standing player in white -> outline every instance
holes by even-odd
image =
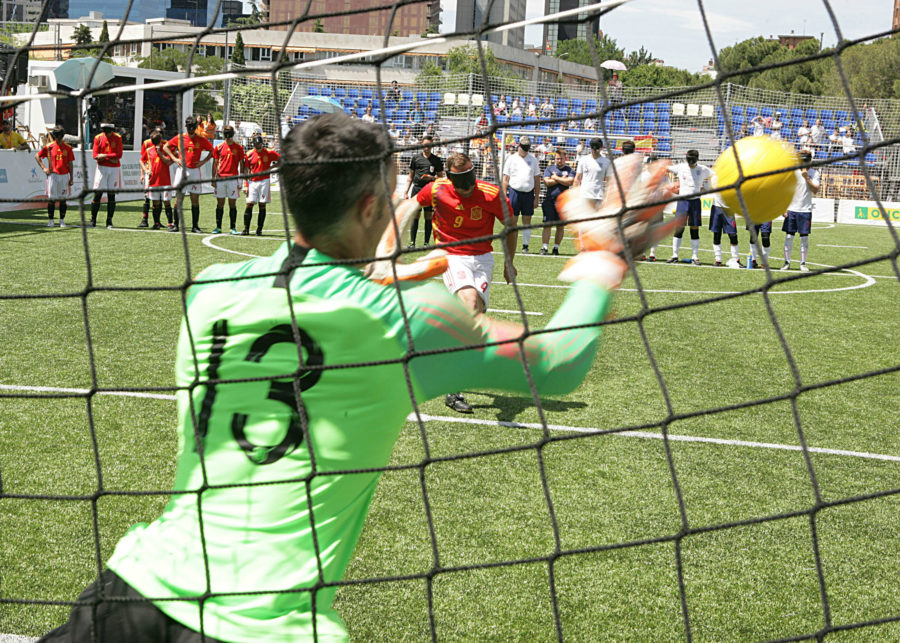
[[[608,158],[602,155],[603,147],[603,140],[597,136],[589,141],[590,153],[579,158],[576,169],[576,175],[572,187],[581,188],[581,195],[585,198],[594,201],[598,206],[603,198],[606,178],[612,174],[611,168],[612,164]]]
[[[531,140],[526,134],[519,138],[517,153],[506,158],[503,169],[502,192],[508,197],[512,207],[512,213],[515,218],[521,215],[524,226],[522,252],[528,252],[531,233],[531,221],[535,210],[538,206],[541,180],[541,174],[538,162],[530,152]]]
[[[679,196],[686,197],[678,201],[676,208],[676,215],[685,214],[687,218],[686,224],[690,229],[690,233],[692,253],[692,264],[701,265],[698,254],[700,245],[699,236],[699,228],[701,224],[701,198],[697,193],[704,189],[712,178],[713,174],[709,167],[698,163],[699,157],[698,150],[693,149],[686,152],[685,163],[681,163],[674,167],[672,171],[677,176]],[[666,263],[677,263],[685,224],[676,228],[673,239],[673,255]]]
[[[785,262],[781,270],[789,270],[793,245],[793,238],[796,233],[800,235],[800,272],[806,272],[810,271],[806,265],[811,227],[812,213],[812,198],[820,189],[819,175],[816,169],[804,167],[795,171],[797,182],[793,199],[788,208],[782,228],[786,235],[784,249]],[[800,161],[805,164],[811,162],[812,156],[811,151],[805,150],[800,152]]]
[[[723,232],[728,235],[730,242],[730,251],[731,257],[725,265],[732,268],[741,268],[739,257],[739,249],[736,222],[734,216],[728,212],[719,192],[713,195],[713,202],[710,215],[709,228],[713,233],[713,247],[715,259],[715,266],[719,267],[723,266],[722,257],[721,237]],[[715,183],[715,175],[712,182]]]

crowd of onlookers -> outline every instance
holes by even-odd
[[[769,117],[758,114],[741,124],[737,131],[738,137],[768,135],[774,138],[792,141],[799,149],[812,151],[814,154],[847,155],[856,153],[861,141],[855,124],[851,122],[841,125],[834,121],[830,122],[830,127],[826,127],[822,118],[795,120],[798,126],[791,128],[780,112],[775,112],[773,116]]]

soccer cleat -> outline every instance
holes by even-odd
[[[803,272],[808,272],[810,271],[805,262],[800,264],[800,271]]]
[[[168,223],[167,226],[167,230],[171,232],[176,232],[178,229],[174,224],[170,223]]]
[[[411,249],[415,248],[415,244],[414,242],[410,242],[407,246],[408,249]]]
[[[59,227],[63,228],[67,227],[65,221],[61,219],[60,218]]]
[[[720,261],[722,260],[716,260],[714,264],[714,266],[718,267],[722,267],[723,265],[724,264]]]
[[[529,246],[523,244],[522,248],[522,252],[524,253],[528,253],[529,251]]]
[[[540,254],[545,256],[548,255],[548,249],[546,248],[542,248],[540,252]]]
[[[237,235],[239,234],[237,230],[235,228],[231,228],[230,233],[232,235]]]
[[[221,233],[221,229],[218,227],[217,227],[213,229],[212,234],[219,234]]]
[[[241,231],[240,236],[249,236],[250,232],[248,231],[250,230],[245,228],[245,229]]]
[[[693,258],[691,262],[692,264],[696,266],[700,266],[701,264],[700,260],[696,258]]]
[[[449,408],[460,413],[471,414],[473,410],[472,406],[467,403],[462,395],[458,393],[447,394],[445,398],[445,405]]]
[[[89,224],[88,223],[89,227],[94,228],[96,227],[96,220],[91,220]]]
[[[47,227],[54,227],[55,224],[53,219],[50,219],[47,224]]]
[[[145,216],[138,225],[137,227],[140,228],[147,228],[149,224],[148,225],[148,220]]]
[[[154,223],[151,229],[154,230],[160,230],[162,229],[162,225],[159,223]]]
[[[655,255],[651,255],[648,257],[648,261],[651,262],[655,262],[656,260],[656,259]]]
[[[260,229],[259,228],[256,232],[256,236],[263,236],[263,231]]]
[[[558,248],[553,248],[552,253],[552,255],[557,256],[559,256],[559,252]]]
[[[751,265],[751,269],[758,269],[761,267],[759,263],[756,259],[753,259]]]
[[[114,229],[112,224],[107,224],[106,227],[109,231],[110,230]]]
[[[193,226],[191,229],[191,232],[194,233],[201,233],[203,232],[202,229],[197,226]]]
[[[785,262],[783,266],[780,269],[780,271],[786,271],[790,270],[790,262]]]
[[[678,257],[676,256],[672,256],[665,262],[668,264],[673,264],[678,262]]]

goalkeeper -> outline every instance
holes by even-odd
[[[529,393],[523,359],[541,394],[563,394],[577,387],[589,370],[610,300],[626,271],[616,218],[573,223],[587,250],[571,260],[560,277],[576,282],[547,328],[561,330],[522,337],[523,327],[471,313],[439,283],[391,280],[428,277],[447,266],[438,254],[408,266],[388,259],[370,263],[383,234],[380,250],[397,253],[405,234],[393,220],[390,199],[396,179],[390,139],[385,129],[336,113],[317,116],[294,128],[285,140],[281,182],[296,228],[294,239],[271,256],[205,269],[188,292],[176,359],[179,437],[175,491],[161,516],[149,524],[136,524],[121,538],[98,581],[82,594],[67,623],[47,635],[44,641],[262,641],[347,640],[347,632],[331,604],[362,529],[374,490],[412,405],[410,395],[422,402],[468,385]],[[667,230],[648,224],[649,209],[622,222],[632,253]],[[596,217],[594,206],[574,196],[560,211]],[[623,185],[635,184],[635,194],[660,199],[636,174],[623,172]],[[419,206],[406,201],[396,212],[406,224]]]

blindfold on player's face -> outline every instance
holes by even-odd
[[[476,186],[476,180],[473,167],[463,172],[458,172],[448,171],[447,175],[456,190],[462,191],[466,191]]]

